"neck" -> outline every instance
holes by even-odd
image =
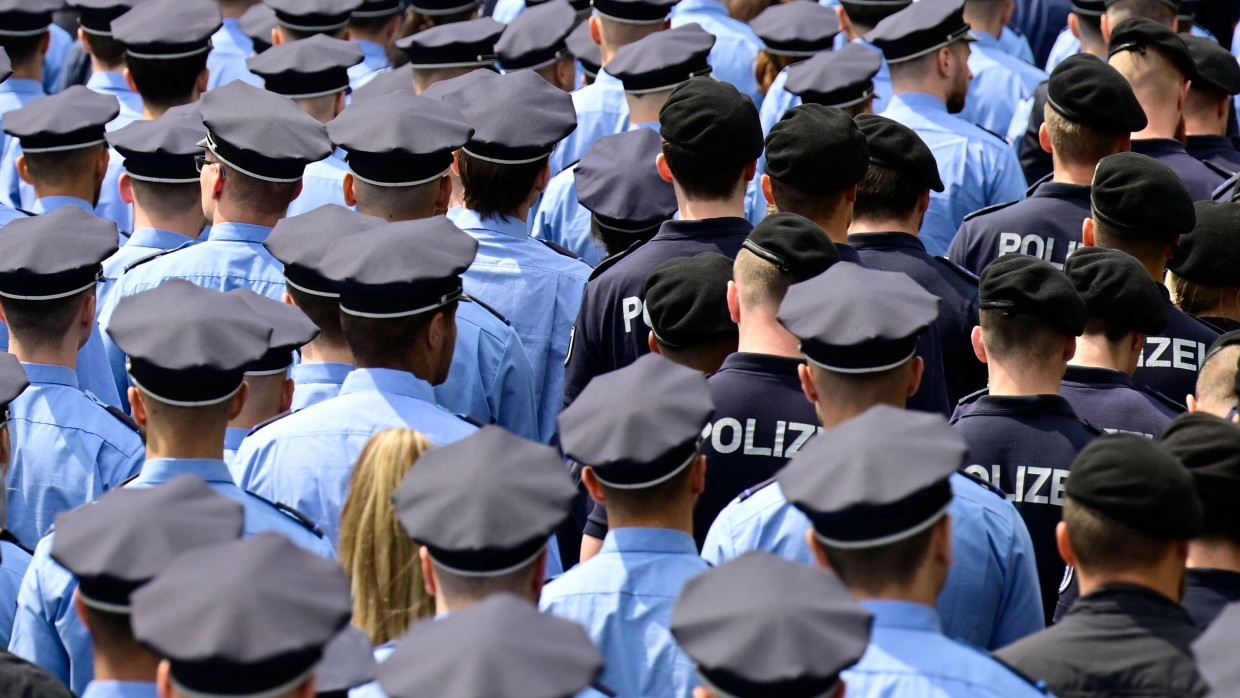
[[[814,218],[813,222],[821,228],[832,242],[838,244],[847,244],[847,237],[852,217],[852,205],[840,205],[830,215],[820,218]]]
[[[215,207],[211,225],[217,225],[226,223],[255,225],[269,228],[273,228],[279,221],[285,217],[285,213],[261,214],[227,205],[224,200],[220,200]]]
[[[12,70],[11,78],[24,78],[42,82],[43,77],[42,60],[42,55],[38,55],[36,59],[20,64],[13,64],[11,68]]]
[[[149,424],[146,430],[146,456],[148,460],[160,458],[223,460],[224,451],[223,447],[226,428],[226,422],[220,421],[212,424],[197,423],[193,428],[187,428],[183,425],[167,428],[151,428]]]
[[[828,401],[821,398],[815,405],[816,413],[823,428],[829,429],[839,425],[863,413],[869,409],[879,404],[883,404],[904,409],[908,399],[890,396],[884,399],[851,400],[845,395],[831,395]]]
[[[93,681],[105,681],[155,683],[158,665],[161,661],[159,657],[143,649],[136,643],[126,643],[123,648],[109,648],[104,643],[92,642],[94,653]]]
[[[1105,42],[1082,39],[1081,40],[1081,53],[1086,53],[1105,60],[1108,53],[1108,47]]]
[[[1198,316],[1205,317],[1214,317],[1223,318],[1240,321],[1240,295],[1233,292],[1228,294],[1224,301],[1206,310],[1197,313]]]
[[[1198,539],[1190,542],[1187,566],[1191,568],[1216,569],[1236,572],[1240,572],[1240,546],[1235,543],[1221,539]]]
[[[940,84],[931,84],[927,81],[916,81],[896,80],[893,75],[893,92],[897,95],[901,94],[918,93],[931,96],[946,104],[948,97],[948,89],[946,85]]]
[[[1155,591],[1178,603],[1183,593],[1184,567],[1181,563],[1178,567],[1163,565],[1146,569],[1124,570],[1094,575],[1078,566],[1075,571],[1080,593],[1082,597],[1104,586],[1124,584],[1142,587]]]
[[[353,355],[347,344],[330,344],[317,339],[301,347],[300,352],[302,363],[335,363],[354,364]]]
[[[666,511],[661,511],[651,516],[631,515],[627,512],[618,511],[619,507],[608,508],[609,529],[628,528],[644,528],[676,530],[693,536],[693,499],[687,501],[687,505],[668,507]]]
[[[848,30],[846,32],[846,39],[851,42],[863,36],[874,28],[853,22],[850,22]]]
[[[185,105],[198,101],[200,94],[195,87],[193,92],[182,99],[177,100],[163,104],[153,104],[143,98],[143,109],[142,116],[143,120],[153,120],[158,118],[168,111],[171,107]]]
[[[162,218],[156,219],[146,212],[144,207],[135,199],[132,209],[133,213],[133,225],[135,230],[141,228],[154,228],[182,235],[190,239],[197,239],[206,223],[200,212],[192,214],[179,218]]]
[[[679,216],[681,220],[703,220],[712,218],[735,217],[744,217],[744,200],[743,195],[724,201],[701,201],[689,200],[683,197],[678,197],[679,207]]]
[[[34,187],[36,198],[44,198],[54,196],[64,196],[76,198],[89,202],[93,206],[97,201],[97,195],[98,187],[93,179],[78,178],[72,181],[64,181],[53,184],[41,182],[35,182]]]
[[[1177,138],[1179,128],[1181,121],[1182,114],[1179,110],[1159,105],[1152,105],[1146,106],[1143,102],[1142,106],[1146,108],[1148,123],[1146,129],[1132,134],[1132,140],[1164,138]]]
[[[78,350],[78,343],[73,341],[70,337],[63,338],[60,345],[54,346],[27,346],[9,330],[9,350],[20,362],[29,363],[61,366],[75,370]]]
[[[918,603],[932,608],[936,607],[938,594],[943,584],[934,584],[923,571],[916,574],[914,578],[903,584],[892,585],[879,589],[864,589],[857,587],[851,587],[852,595],[859,601],[902,601]]]
[[[1001,35],[1004,25],[1004,21],[1001,13],[981,13],[974,11],[970,11],[970,7],[967,2],[964,14],[964,18],[974,33],[982,32],[987,34],[996,39]]]
[[[355,358],[355,369],[385,369],[409,373],[420,379],[434,384],[434,373],[428,360],[420,355],[407,355],[403,360],[384,364],[370,364]]]
[[[738,352],[744,352],[797,358],[801,356],[798,340],[781,325],[777,321],[771,309],[751,308],[742,311],[738,325]]]
[[[1213,114],[1197,114],[1186,112],[1184,116],[1186,134],[1190,136],[1219,136],[1226,135],[1226,117],[1224,116],[1221,120]]]
[[[1052,181],[1066,184],[1090,186],[1097,166],[1096,162],[1090,164],[1074,163],[1068,163],[1059,158],[1057,153],[1052,152],[1053,170]]]
[[[903,220],[896,218],[887,218],[883,219],[873,218],[854,218],[848,230],[848,234],[883,233],[904,233],[917,237],[920,225],[911,220]]]
[[[1117,342],[1110,342],[1104,334],[1087,334],[1078,339],[1076,353],[1068,363],[1073,366],[1105,368],[1123,372],[1131,376],[1135,370],[1141,349],[1134,350],[1128,336]]]
[[[124,66],[109,65],[105,64],[92,55],[91,58],[91,70],[92,74],[109,72],[114,73],[122,73]]]
[[[1065,363],[1058,363],[1053,366],[1040,367],[1025,365],[1006,366],[992,361],[987,364],[989,379],[989,394],[999,396],[1059,395],[1060,389],[1060,382],[1063,378]]]

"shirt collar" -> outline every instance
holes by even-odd
[[[91,74],[86,83],[86,87],[97,92],[133,92],[126,82],[122,73],[110,71],[98,71]]]
[[[340,395],[368,391],[408,396],[434,404],[434,396],[431,384],[406,371],[381,368],[358,368],[350,372],[342,382]]]
[[[620,80],[606,71],[600,69],[596,76],[594,84],[597,85],[601,84],[609,88],[613,87],[622,91],[622,84]]]
[[[1173,138],[1150,138],[1146,139],[1133,139],[1131,147],[1132,151],[1144,154],[1153,154],[1186,153],[1185,148],[1181,142]]]
[[[1052,181],[1049,176],[1033,184],[1027,191],[1027,198],[1047,198],[1079,200],[1088,203],[1092,203],[1091,194],[1091,185],[1084,185]]]
[[[857,250],[876,249],[907,249],[925,252],[925,246],[916,235],[899,232],[877,232],[871,233],[849,234],[848,239],[849,244]]]
[[[248,434],[249,430],[245,428],[237,427],[227,427],[224,440],[224,447],[226,451],[236,451],[240,448],[241,443]]]
[[[888,109],[902,105],[913,112],[932,111],[948,113],[946,102],[938,97],[926,93],[916,92],[902,92],[891,97],[888,103]]]
[[[156,698],[157,694],[156,684],[152,682],[106,681],[93,680],[86,687],[81,698]]]
[[[335,362],[317,362],[313,363],[298,363],[292,366],[290,375],[295,384],[318,383],[341,385],[354,367],[350,364]]]
[[[94,207],[86,200],[70,196],[48,196],[36,199],[32,207],[32,212],[38,214],[49,213],[62,207],[68,205],[76,206],[89,213],[94,213]]]
[[[10,77],[2,83],[0,83],[0,92],[4,92],[42,96],[46,94],[41,83],[36,80],[25,78]]]
[[[63,385],[77,389],[79,386],[77,372],[73,369],[58,365],[22,362],[28,381],[32,384],[50,384]]]
[[[131,233],[129,240],[126,244],[142,247],[156,248],[163,250],[172,250],[189,243],[193,243],[194,239],[181,234],[161,229],[147,227],[137,229]]]
[[[207,240],[212,241],[236,241],[260,244],[265,241],[273,228],[251,224],[225,222],[212,225]]]
[[[184,474],[194,474],[208,483],[222,483],[235,484],[228,467],[223,460],[195,458],[156,458],[145,461],[138,476],[129,484],[138,485],[157,485]]]
[[[517,238],[529,238],[529,232],[527,224],[519,219],[513,217],[490,215],[485,217],[473,210],[465,208],[460,213],[454,222],[461,229],[483,229]]]
[[[873,625],[877,627],[907,629],[941,633],[941,626],[938,614],[934,608],[916,602],[896,600],[866,600],[859,603],[874,616]]]
[[[969,412],[970,415],[995,414],[1035,416],[1042,414],[1055,413],[1075,418],[1077,415],[1063,396],[1046,394],[1023,396],[998,396],[986,394],[976,400],[974,409]]]
[[[1105,385],[1113,385],[1134,388],[1133,381],[1129,375],[1121,371],[1102,367],[1068,365],[1063,381],[1086,384]]]
[[[365,57],[370,58],[386,57],[386,51],[383,46],[375,42],[359,39],[353,40],[362,51]]]
[[[979,45],[1001,48],[1001,44],[998,38],[986,32],[974,29],[970,31],[976,38],[976,43]]]
[[[682,220],[676,219],[667,221],[662,224],[655,238],[663,240],[676,239],[693,239],[713,237],[721,237],[737,235],[747,236],[752,229],[752,225],[745,218],[737,217],[725,217],[696,220]]]
[[[804,362],[802,358],[751,352],[735,352],[724,359],[718,371],[731,370],[738,370],[785,376],[798,377],[798,367]]]
[[[680,16],[689,12],[693,12],[703,14],[711,14],[725,17],[729,16],[727,9],[722,3],[715,0],[680,0],[673,9],[672,16]]]
[[[599,553],[623,553],[638,552],[698,555],[694,538],[690,535],[678,530],[659,528],[626,527],[608,529]]]

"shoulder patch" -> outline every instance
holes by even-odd
[[[563,246],[551,241],[539,239],[540,242],[549,248],[562,255],[580,261],[579,256],[574,252]]]
[[[744,501],[750,498],[755,494],[776,482],[776,478],[773,477],[752,487],[746,488],[736,499],[737,502]]]
[[[1143,385],[1139,387],[1142,392],[1178,412],[1181,413],[1187,412],[1187,407],[1183,404],[1177,401],[1148,385]]]
[[[126,273],[139,266],[176,251],[176,250],[181,248],[175,248],[171,250],[162,250],[141,258],[126,266],[124,270]]]
[[[979,283],[979,277],[967,269],[955,263],[945,256],[935,256],[934,260],[943,265],[971,284],[976,285]]]
[[[1019,202],[1019,200],[1015,200],[999,204],[983,208],[968,214],[964,216],[963,221],[969,221],[977,217],[998,211],[1011,206]]]
[[[5,529],[0,532],[0,540],[6,541],[16,546],[26,552],[33,555],[33,550],[27,547],[13,534],[9,530]]]
[[[324,538],[324,533],[317,524],[304,514],[292,507],[288,505],[270,500],[247,490],[247,494],[269,505],[276,510],[319,538]]]
[[[590,281],[597,277],[609,268],[617,263],[623,258],[647,242],[643,240],[636,241],[626,249],[620,252],[610,256],[601,261],[594,269],[589,277]]]
[[[506,317],[491,306],[475,297],[465,294],[460,298],[466,302],[471,302],[476,304],[489,312],[507,325],[511,326],[511,322]]]
[[[285,411],[255,425],[247,434],[247,436],[252,435],[267,426],[292,414],[292,411]]]
[[[122,410],[115,406],[105,403],[89,391],[83,391],[90,400],[101,407],[108,413],[128,428],[135,432],[140,432],[140,427],[130,416],[125,414]]]
[[[989,491],[1002,499],[1006,500],[1006,494],[999,487],[988,482],[979,476],[964,469],[960,469],[956,471],[980,487]]]

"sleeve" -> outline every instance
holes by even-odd
[[[576,321],[570,331],[563,382],[562,408],[570,405],[595,375],[604,372],[601,367],[596,343],[603,331],[593,310],[598,298],[593,285],[587,284]]]
[[[1039,131],[1044,119],[1044,109],[1046,90],[1044,86],[1036,89],[1028,116],[1027,123],[1018,145],[1019,161],[1027,183],[1033,183],[1051,173],[1053,169],[1051,155],[1042,150],[1039,139]]]
[[[0,203],[14,209],[22,208],[20,188],[20,180],[16,167],[16,159],[22,153],[17,139],[12,137],[6,137],[4,151],[0,158]]]
[[[511,336],[512,340],[503,347],[503,352],[497,364],[497,370],[487,387],[487,398],[497,424],[520,436],[534,440],[539,440],[537,397],[535,393],[533,371],[527,354],[515,332]]]
[[[990,186],[985,206],[991,206],[1012,201],[1024,200],[1027,186],[1020,164],[1015,154],[1010,148],[1001,147],[993,150],[992,159],[991,175],[988,179]]]
[[[703,545],[701,553],[702,558],[712,565],[716,566],[736,557],[734,539],[726,507],[710,527]]]
[[[1007,508],[1011,525],[1011,534],[1008,539],[1003,564],[1004,586],[998,613],[988,649],[995,650],[1044,629],[1044,620],[1038,574],[1031,539],[1023,520],[1009,502]]]
[[[48,608],[44,597],[45,593],[43,571],[49,560],[47,556],[50,545],[48,538],[39,546],[24,578],[18,596],[16,613],[8,649],[14,654],[38,665],[67,685],[70,681],[68,654],[55,628],[55,609]]]
[[[129,382],[126,366],[127,357],[115,344],[106,331],[110,321],[110,317],[117,301],[125,295],[124,288],[124,275],[122,274],[114,283],[110,291],[104,299],[104,305],[97,310],[97,324],[99,331],[102,348],[111,373],[112,379],[119,397],[119,406],[129,412],[129,408],[127,391],[129,386]]]

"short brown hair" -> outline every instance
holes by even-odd
[[[914,174],[902,170],[871,164],[858,185],[857,199],[854,205],[854,219],[891,217],[904,218],[912,215],[922,194],[930,188]]]
[[[663,515],[670,511],[689,495],[687,483],[694,465],[690,464],[666,481],[653,486],[634,489],[621,489],[602,484],[608,508],[618,512],[624,512],[633,517],[648,518]],[[701,456],[694,454],[694,460]]]
[[[24,345],[38,347],[54,346],[59,344],[70,330],[88,298],[94,296],[96,289],[92,287],[68,297],[51,300],[23,300],[7,297],[0,300],[10,332]]]
[[[1240,289],[1233,287],[1215,286],[1196,283],[1179,276],[1172,272],[1168,272],[1168,277],[1172,291],[1175,296],[1176,304],[1180,310],[1191,315],[1198,316],[1221,305],[1228,294],[1236,294]]]
[[[878,590],[905,583],[912,577],[930,552],[930,545],[937,523],[912,536],[884,546],[859,549],[840,549],[821,544],[832,569],[851,589]]]
[[[676,183],[688,198],[703,201],[723,201],[732,197],[738,189],[746,164],[706,154],[699,153],[662,139],[662,151]]]
[[[737,286],[743,303],[778,308],[793,281],[791,276],[782,272],[774,264],[743,248],[737,254],[733,269],[734,282]]]
[[[1077,561],[1077,566],[1089,573],[1121,571],[1154,565],[1161,560],[1175,542],[1151,537],[1065,495],[1063,510],[1063,520],[1066,525],[1068,538]]]
[[[979,312],[985,348],[988,356],[995,360],[1002,361],[1010,360],[1036,364],[1061,355],[1064,343],[1071,335],[1040,316],[1028,314],[1009,314],[1002,310],[984,309]]]
[[[188,212],[202,212],[201,189],[197,182],[178,184],[154,182],[130,178],[134,201],[155,219],[165,219],[184,215]]]
[[[1044,117],[1053,149],[1066,163],[1080,165],[1094,165],[1103,157],[1119,152],[1120,142],[1127,134],[1118,132],[1103,131],[1071,121],[1061,114],[1048,103],[1044,110]]]
[[[296,306],[303,311],[310,320],[321,330],[317,339],[327,345],[340,345],[345,343],[345,338],[342,329],[338,297],[328,297],[304,292],[292,285],[287,285],[286,290]]]
[[[815,193],[801,189],[771,177],[771,189],[775,207],[781,212],[788,212],[801,215],[812,220],[816,220],[828,217],[844,204],[842,192]]]
[[[66,150],[23,153],[30,177],[42,185],[55,185],[68,181],[72,181],[84,171],[92,169],[94,160],[107,146],[100,144]]]
[[[515,164],[499,164],[472,157],[462,150],[458,152],[457,160],[463,189],[465,206],[483,216],[513,216],[529,197],[534,188],[537,179],[547,165],[549,158],[545,157],[531,163]]]
[[[341,325],[343,333],[357,364],[373,366],[395,365],[403,361],[412,347],[422,338],[436,314],[442,314],[454,322],[457,300],[444,306],[411,316],[395,318],[369,318],[341,312]]]
[[[300,192],[300,180],[292,182],[275,182],[256,178],[245,174],[222,162],[219,165],[226,170],[226,188],[231,188],[229,196],[238,207],[252,213],[283,216],[287,213],[288,207]]]
[[[137,58],[130,54],[125,54],[125,62],[138,93],[146,104],[162,108],[189,103],[198,77],[207,66],[207,52],[198,55],[173,59],[151,59]]]

